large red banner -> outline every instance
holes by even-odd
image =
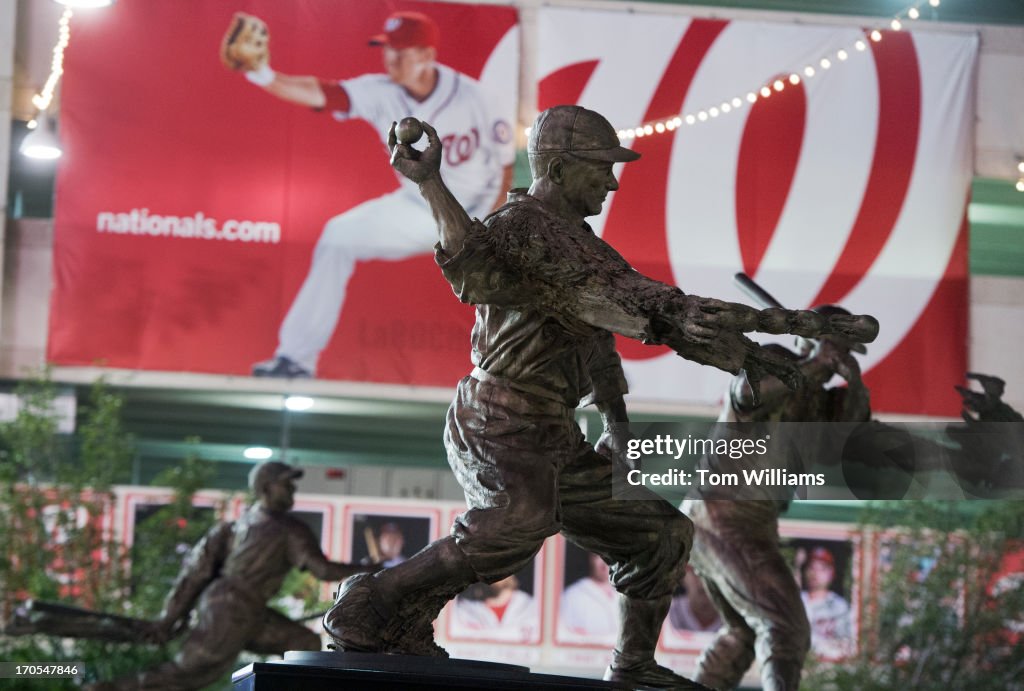
[[[62,91],[61,130],[66,152],[59,173],[55,217],[55,289],[52,300],[49,357],[54,363],[154,370],[249,374],[254,364],[282,354],[320,378],[451,386],[466,372],[472,311],[455,298],[431,259],[436,230],[416,191],[400,186],[382,141],[390,122],[411,114],[434,123],[446,144],[445,174],[462,202],[482,217],[503,193],[502,175],[514,158],[513,126],[516,109],[519,64],[517,15],[514,8],[427,2],[366,2],[362,0],[123,0],[107,10],[75,14]],[[299,104],[262,75],[229,70],[218,57],[225,32],[238,11],[261,18],[269,29],[269,70],[292,81],[300,101],[312,91],[323,94],[322,108]],[[436,51],[436,81],[423,93],[424,47]]]
[[[788,308],[806,308],[831,302],[879,318],[881,334],[860,360],[876,411],[950,415],[960,407],[953,385],[962,381],[966,365],[967,317],[966,207],[970,183],[976,37],[920,32],[883,31],[874,36],[865,28],[696,19],[679,16],[548,8],[540,10],[538,72],[539,107],[576,102],[605,114],[643,157],[619,169],[621,188],[592,225],[639,269],[689,293],[749,302],[732,284],[733,273],[745,270]],[[620,340],[632,394],[645,399],[712,401],[720,399],[729,375],[680,361],[672,353]],[[635,138],[637,125],[652,125]]]
[[[439,125],[446,142],[445,176],[473,215],[483,216],[500,194],[502,166],[510,162],[519,58],[516,13],[510,8],[422,2],[123,0],[103,13],[75,15],[62,98],[62,130],[67,152],[58,180],[54,294],[48,355],[57,364],[242,374],[276,354],[320,378],[438,386],[451,385],[468,371],[470,308],[459,304],[429,257],[435,233],[415,191],[401,186],[389,167],[381,136],[389,121],[411,113]],[[967,312],[966,207],[971,172],[971,99],[978,40],[972,36],[886,31],[874,42],[863,28],[693,19],[684,16],[542,8],[536,15],[538,106],[578,102],[602,113],[624,130],[689,113],[695,122],[625,141],[644,156],[618,170],[622,186],[592,225],[642,271],[696,294],[747,301],[730,283],[735,271],[747,271],[788,307],[804,308],[828,302],[879,317],[882,333],[862,361],[876,411],[953,415],[960,403],[953,389],[966,368]],[[270,29],[270,65],[277,74],[322,77],[323,109],[298,106],[274,91],[222,66],[217,56],[224,31],[236,10],[261,17]],[[719,400],[729,375],[682,361],[670,353],[623,340],[620,345],[634,398],[706,404]],[[400,29],[400,10],[428,14],[437,25],[438,89],[419,101],[407,92],[376,98],[389,81],[386,48],[366,45],[374,35]]]

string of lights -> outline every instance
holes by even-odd
[[[70,41],[70,20],[73,13],[71,7],[66,7],[59,20],[58,41],[54,47],[50,73],[41,91],[32,97],[31,101],[39,113],[45,113],[51,104],[56,87],[63,73],[64,52]],[[27,125],[29,129],[34,129],[37,125],[37,118],[33,118]]]
[[[746,104],[753,104],[785,89],[787,84],[798,85],[803,81],[814,77],[849,59],[857,53],[865,52],[869,44],[863,39],[859,39],[851,46],[845,47],[823,56],[814,63],[805,65],[802,70],[792,72],[787,78],[778,78],[744,94],[740,94],[704,109],[676,114],[660,120],[646,122],[635,126],[618,129],[617,134],[620,140],[630,140],[674,131],[686,125],[690,126],[705,122],[741,109]],[[904,19],[915,20],[921,18],[921,8],[926,5],[937,8],[942,0],[920,0],[895,15],[888,25],[893,31],[902,31]],[[876,43],[883,40],[884,35],[878,27],[868,32],[868,39]],[[524,132],[529,136],[530,128]]]
[[[70,41],[70,23],[73,13],[73,8],[94,7],[104,7],[112,4],[115,0],[54,0],[65,7],[58,21],[58,40],[53,49],[50,72],[41,90],[31,98],[31,102],[37,113],[27,122],[27,127],[30,131],[19,146],[19,151],[28,158],[53,160],[62,156],[62,148],[48,113],[57,87],[64,70],[64,53]]]
[[[704,109],[676,114],[667,118],[617,130],[619,140],[629,140],[673,131],[685,125],[691,126],[708,121],[741,109],[746,104],[753,104],[785,89],[787,85],[799,85],[802,81],[813,78],[848,60],[857,53],[865,52],[869,42],[859,38],[852,46],[844,47],[821,57],[816,63],[807,64],[802,70],[792,72],[788,77],[776,79],[742,95],[738,95]],[[922,0],[896,14],[887,26],[894,31],[902,31],[904,19],[915,20],[921,18],[921,9],[925,4],[937,9],[941,0]],[[868,39],[876,43],[883,40],[884,35],[878,27],[868,32]]]

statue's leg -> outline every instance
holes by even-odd
[[[580,438],[575,457],[563,469],[559,481],[564,535],[577,545],[602,557],[610,566],[612,583],[621,594],[621,626],[612,664],[606,673],[605,679],[657,688],[699,689],[703,687],[657,664],[653,656],[670,603],[672,592],[683,576],[694,529],[689,519],[666,501],[651,494],[651,499],[625,500],[612,498],[612,462],[597,453]]]
[[[701,684],[720,690],[736,688],[755,659],[754,649],[755,633],[719,590],[718,582],[724,570],[720,557],[722,548],[714,531],[714,525],[703,501],[695,500],[684,503],[683,509],[694,523],[695,531],[690,563],[700,577],[707,593],[719,614],[723,624],[713,640],[702,652],[697,660],[695,676]]]
[[[214,581],[202,595],[196,608],[198,620],[195,626],[186,633],[183,645],[173,660],[131,677],[122,678],[97,687],[124,691],[159,689],[163,691],[189,691],[209,685],[230,670],[245,642],[261,625],[263,605],[236,591],[223,581]]]
[[[336,602],[324,617],[324,627],[338,649],[354,652],[390,652],[395,653],[443,655],[443,650],[432,648],[432,622],[446,602],[477,579],[468,561],[451,536],[432,543],[404,562],[374,574],[362,574],[351,577],[342,583]],[[431,641],[401,641],[411,636],[420,637],[428,636]]]
[[[752,661],[751,643],[760,664],[763,687],[770,691],[792,691],[798,688],[802,666],[810,644],[809,625],[794,577],[778,547],[777,520],[768,503],[715,501],[710,513],[700,507],[690,513],[698,527],[694,555],[694,566],[700,575],[714,586],[710,593],[718,608],[731,613],[725,620],[728,627],[702,655],[700,679],[711,686],[729,688],[738,683]]]
[[[295,621],[275,610],[268,607],[264,609],[260,627],[244,644],[244,649],[259,654],[283,655],[287,651],[291,650],[318,651],[322,649],[322,642],[320,636],[300,622]]]
[[[431,623],[447,601],[476,581],[495,582],[523,568],[542,546],[544,539],[557,532],[556,462],[551,457],[564,447],[575,424],[564,406],[528,400],[523,395],[496,384],[466,378],[459,386],[457,398],[449,410],[445,438],[450,463],[465,491],[468,511],[456,519],[451,536],[436,541],[404,563],[370,576],[362,575],[346,580],[335,605],[325,617],[325,627],[340,649],[436,655],[444,653],[433,644]]]
[[[723,690],[736,688],[755,659],[754,647],[755,633],[723,597],[712,579],[705,579],[702,575],[702,581],[710,598],[719,612],[724,625],[717,633],[715,638],[701,653],[697,661],[695,677],[701,683],[714,689]],[[698,558],[698,542],[695,540],[694,558],[693,562],[695,566]]]

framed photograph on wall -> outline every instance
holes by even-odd
[[[350,504],[345,507],[343,523],[345,527],[343,547],[344,560],[357,563],[380,563],[386,567],[399,564],[439,537],[440,511],[432,508],[396,504]]]
[[[330,502],[305,499],[300,495],[296,495],[295,503],[290,513],[310,528],[325,554],[333,559],[340,558],[340,545],[336,545],[336,528],[335,524],[336,506]]]
[[[493,584],[480,583],[472,584],[448,603],[437,621],[437,632],[452,656],[534,667],[542,663],[542,644],[546,637],[545,612],[550,600],[546,593],[550,539],[531,560],[515,574]],[[452,525],[457,516],[466,510],[463,505],[453,506],[446,518],[445,526]]]
[[[448,606],[446,635],[450,640],[504,643],[509,644],[538,644],[542,638],[543,560],[542,554],[538,554],[518,572],[492,584],[482,583],[473,584],[455,598]]]
[[[310,528],[325,555],[334,560],[341,560],[341,552],[335,518],[336,514],[336,504],[330,502],[306,499],[298,494],[295,499],[295,503],[290,513]],[[311,578],[306,578],[302,590],[319,590],[319,600],[328,601],[333,599],[333,593],[339,584],[325,581],[321,582]]]
[[[159,601],[170,590],[190,551],[218,521],[225,519],[228,502],[227,495],[219,492],[201,492],[192,497],[191,506],[181,507],[173,504],[173,495],[169,490],[133,488],[122,496],[123,540],[130,553],[133,591]]]
[[[619,629],[619,597],[609,580],[609,566],[597,555],[584,550],[559,536],[556,540],[556,575],[555,642],[562,645],[583,646],[607,649],[614,646]]]
[[[668,615],[665,620],[660,641],[661,648],[666,651],[698,654],[713,640],[722,623],[721,618],[700,578],[692,568],[688,566],[682,579],[674,591]]]
[[[823,660],[835,661],[847,658],[857,651],[860,622],[860,586],[863,578],[860,536],[853,528],[840,524],[780,521],[780,546],[798,585],[811,628],[811,654]]]
[[[121,506],[121,533],[124,544],[129,547],[133,546],[140,528],[143,524],[152,519],[163,509],[172,503],[173,495],[169,490],[161,488],[133,488],[118,495]],[[239,513],[238,502],[219,492],[206,491],[197,493],[192,497],[192,514],[198,522],[209,523],[214,518],[233,518]],[[187,521],[189,517],[177,517]],[[188,527],[180,525],[180,521],[175,527]]]

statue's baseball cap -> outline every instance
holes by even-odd
[[[527,146],[528,154],[569,153],[581,158],[610,162],[625,162],[637,160],[641,154],[621,146],[615,128],[600,114],[577,105],[563,105],[550,108],[540,113],[531,128]]]
[[[255,493],[261,488],[283,477],[290,479],[295,479],[303,476],[304,472],[302,469],[279,461],[269,461],[257,465],[252,468],[249,473],[248,482],[250,490]]]
[[[439,41],[440,31],[435,21],[424,13],[409,11],[397,11],[388,16],[384,24],[384,32],[370,37],[369,44],[375,46],[386,46],[399,50],[412,47],[436,47]]]

